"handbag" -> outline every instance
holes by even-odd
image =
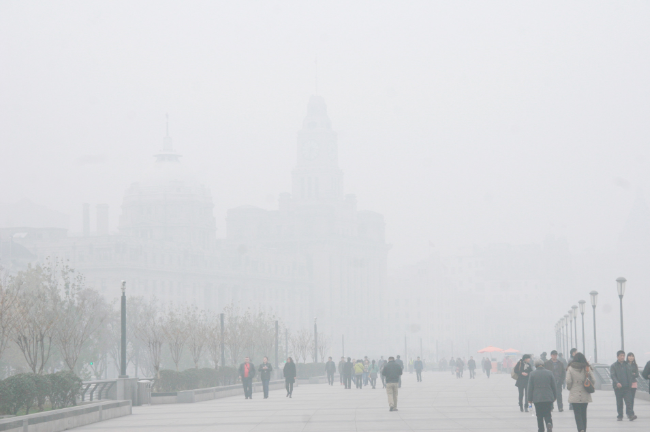
[[[515,380],[518,380],[518,375],[515,371],[516,367],[511,370],[511,378]]]
[[[584,382],[583,385],[587,393],[594,393],[595,391],[595,387],[594,387],[592,382],[589,377],[589,371],[590,373],[589,367],[586,367],[586,377]]]

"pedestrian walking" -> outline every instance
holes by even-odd
[[[456,374],[456,362],[453,357],[451,357],[449,363],[449,367],[451,371],[451,373],[453,376],[455,372]]]
[[[538,432],[545,432],[545,425],[548,432],[552,432],[553,425],[551,412],[557,393],[557,388],[556,381],[551,371],[545,369],[543,359],[537,359],[534,364],[536,369],[529,376],[527,392],[527,399],[528,403],[534,403],[538,426]]]
[[[396,358],[395,362],[401,367],[402,371],[404,370],[404,364],[400,357],[400,355],[397,355]],[[401,388],[402,380],[401,381],[401,376],[400,374],[399,380],[398,387]]]
[[[470,373],[470,379],[475,379],[475,375],[476,363],[472,356],[471,355],[467,365]]]
[[[339,362],[338,365],[338,371],[341,385],[344,385],[344,378],[343,369],[346,362],[344,357],[341,357]]]
[[[522,358],[516,365],[514,369],[514,374],[513,379],[516,375],[516,381],[515,385],[518,387],[519,395],[519,401],[520,411],[524,412],[528,412],[528,404],[524,403],[528,400],[527,394],[527,390],[529,375],[532,370],[530,364],[530,360],[531,356],[529,354],[525,354]]]
[[[370,383],[373,389],[377,388],[376,387],[376,382],[379,371],[379,367],[375,360],[372,360],[372,362],[369,368]]]
[[[625,353],[622,349],[617,352],[617,361],[610,366],[610,374],[616,398],[617,408],[617,421],[623,421],[623,404],[625,404],[626,414],[631,422],[637,418],[633,410],[632,394],[631,390],[634,379],[630,365],[625,358]]]
[[[636,393],[638,387],[639,369],[635,359],[635,355],[630,351],[627,355],[627,360],[629,364],[632,371],[632,375],[633,381],[631,387],[631,399],[632,411],[634,412],[635,399]]]
[[[569,392],[568,402],[572,404],[577,428],[578,432],[585,432],[587,427],[587,411],[588,403],[592,402],[591,394],[587,390],[585,382],[589,379],[593,386],[594,376],[584,354],[576,351],[570,364],[567,369],[566,380],[566,385]]]
[[[297,373],[296,372],[296,366],[294,362],[290,356],[287,360],[283,369],[283,373],[285,380],[285,385],[287,392],[286,397],[292,398],[293,387]]]
[[[360,358],[354,366],[354,372],[356,388],[358,389],[362,389],[362,379],[364,368],[363,362]]]
[[[386,385],[389,407],[390,407],[389,411],[398,411],[397,407],[399,383],[401,376],[403,372],[403,368],[395,361],[394,357],[389,357],[387,364],[384,367],[382,373],[386,380]]]
[[[325,365],[325,369],[329,385],[332,386],[334,381],[334,375],[336,371],[336,366],[332,359],[332,357],[328,357],[328,360]]]
[[[263,363],[259,366],[260,378],[262,382],[264,399],[268,398],[269,388],[269,383],[271,378],[271,374],[273,370],[272,365],[268,361],[268,357],[263,357]]]
[[[387,362],[385,359],[384,360],[382,355],[378,363],[379,369],[379,374],[381,378],[382,384],[382,388],[386,388],[386,385],[385,378],[382,374],[383,369]]]
[[[563,363],[559,360],[557,351],[555,349],[551,353],[551,358],[545,362],[544,367],[552,373],[554,377],[556,383],[556,387],[558,390],[556,396],[557,406],[559,412],[563,412],[563,407],[562,390],[566,377],[566,370]]]
[[[353,374],[353,369],[354,367],[350,357],[348,357],[347,360],[343,366],[343,372],[345,389],[351,389],[351,382]]]
[[[252,381],[255,374],[255,369],[254,365],[250,362],[250,358],[246,356],[244,363],[240,364],[239,371],[245,395],[245,399],[252,399]]]
[[[366,386],[368,385],[369,373],[369,369],[370,363],[369,365],[369,360],[365,359],[363,364],[364,368],[363,373],[363,385]]]
[[[463,377],[464,363],[461,359],[462,358],[457,358],[456,360],[457,378],[461,378]]]
[[[418,356],[414,363],[414,367],[416,374],[417,380],[418,382],[422,382],[422,377],[423,363]]]
[[[492,367],[492,364],[489,358],[486,357],[483,362],[484,366],[484,369],[488,379],[490,378],[491,371]]]

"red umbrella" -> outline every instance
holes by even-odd
[[[499,352],[503,352],[504,350],[500,348],[491,346],[488,346],[478,351],[478,353],[484,353]]]

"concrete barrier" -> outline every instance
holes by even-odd
[[[151,393],[151,404],[191,403],[222,398],[226,397],[243,395],[243,387],[240,383],[236,385],[224,386],[200,389],[165,393]],[[285,388],[284,380],[276,380],[269,383],[269,390],[275,390]],[[260,381],[253,383],[253,393],[261,393],[263,389]]]
[[[133,412],[130,399],[123,401],[105,401],[45,412],[16,417],[0,420],[0,432],[58,432],[118,417],[129,415]]]

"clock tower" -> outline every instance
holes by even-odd
[[[342,172],[338,166],[337,141],[336,133],[331,129],[331,123],[327,113],[327,108],[321,96],[312,95],[308,104],[307,114],[303,122],[302,129],[298,132],[297,141],[297,164],[292,173],[292,195],[295,201],[309,202],[320,201],[333,201],[342,199],[343,192],[342,177]]]

